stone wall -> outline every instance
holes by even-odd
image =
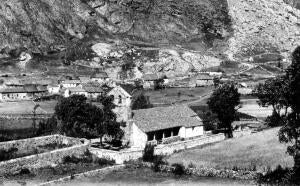
[[[85,140],[83,144],[80,139],[71,138],[59,135],[48,136],[28,139],[23,140],[19,140],[7,142],[3,142],[0,144],[3,149],[10,148],[14,146],[16,147],[25,151],[30,148],[30,145],[44,145],[48,143],[57,142],[61,142],[65,144],[69,144],[73,146],[39,154],[32,155],[1,162],[0,163],[0,175],[7,174],[13,174],[19,171],[24,168],[31,169],[41,168],[43,167],[52,166],[62,162],[63,158],[67,156],[79,156],[83,154],[88,149],[90,145],[89,141]]]
[[[169,155],[175,152],[176,151],[192,148],[197,146],[207,144],[221,141],[225,139],[225,138],[224,134],[218,134],[216,135],[206,136],[189,140],[176,142],[175,143],[158,145],[158,146],[155,147],[155,154],[160,155]]]
[[[38,147],[39,146],[43,146],[49,144],[55,143],[60,144],[71,145],[69,146],[76,145],[81,145],[82,143],[80,139],[68,137],[60,135],[48,135],[50,136],[45,136],[33,138],[29,138],[20,140],[16,140],[4,142],[0,142],[0,150],[8,150],[12,148],[17,148],[19,152],[26,153]]]
[[[154,154],[159,155],[169,155],[174,153],[174,152],[187,149],[202,145],[218,142],[225,140],[225,138],[224,134],[217,134],[215,135],[210,135],[183,141],[180,141],[168,144],[161,144],[155,147],[154,152]],[[125,161],[134,160],[141,158],[143,155],[143,149],[139,148],[135,149],[130,149],[118,151],[114,151],[110,150],[94,148],[90,148],[90,152],[100,158],[104,158],[111,159],[115,160],[117,164],[121,164]],[[234,137],[240,137],[242,136],[251,134],[251,130],[246,130],[248,131],[244,131],[234,132]]]
[[[100,158],[112,159],[115,160],[116,164],[121,164],[125,162],[123,161],[135,160],[141,158],[143,155],[143,150],[139,149],[134,150],[132,149],[118,151],[106,150],[107,149],[90,148],[90,152]]]

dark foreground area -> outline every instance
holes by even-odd
[[[92,186],[101,184],[102,185],[173,185],[197,185],[204,186],[208,185],[213,186],[250,186],[255,184],[249,181],[244,181],[229,179],[212,178],[191,176],[176,176],[172,174],[168,173],[156,172],[153,171],[149,168],[135,168],[131,168],[127,168],[112,172],[108,174],[104,175],[98,175],[93,177],[76,180],[62,185],[67,186],[75,186],[73,185],[86,186],[84,185]]]

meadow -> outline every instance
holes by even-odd
[[[293,163],[293,159],[286,152],[287,145],[279,143],[278,136],[277,136],[279,128],[274,128],[263,131],[239,138],[233,139],[229,139],[222,142],[195,148],[176,153],[168,157],[167,160],[170,164],[175,163],[182,163],[187,166],[190,164],[192,164],[197,167],[203,167],[221,169],[226,169],[224,168],[233,169],[254,170],[263,171],[269,168],[274,169],[278,165],[285,167],[292,167]]]
[[[145,91],[145,95],[150,97],[149,98],[151,103],[156,106],[166,105],[170,105],[178,103],[183,103],[191,101],[197,100],[203,96],[204,96],[211,93],[214,88],[215,87],[209,86],[209,87],[205,87],[187,88],[170,88],[159,90],[149,90]]]

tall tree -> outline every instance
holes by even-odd
[[[253,92],[258,98],[259,99],[258,104],[261,106],[265,107],[272,106],[273,110],[273,117],[278,118],[282,120],[284,120],[287,115],[290,105],[288,100],[289,96],[289,79],[285,76],[281,77],[278,77],[274,79],[270,79],[265,81],[265,82],[260,84],[255,88]]]
[[[214,91],[212,95],[209,99],[207,103],[210,109],[213,113],[217,114],[217,117],[220,122],[220,127],[225,129],[225,134],[228,138],[232,138],[233,136],[232,122],[236,119],[237,113],[237,109],[239,108],[240,104],[240,95],[237,88],[233,83],[228,83],[220,86],[215,90]]]
[[[288,147],[287,151],[294,159],[294,166],[296,173],[296,175],[300,176],[300,46],[293,51],[292,57],[292,64],[288,69],[286,75],[289,80],[289,89],[288,87],[289,94],[288,101],[291,107],[291,111],[288,115],[286,124],[280,129],[279,134],[279,141],[292,144]]]
[[[73,95],[68,98],[62,98],[58,103],[55,108],[55,114],[57,118],[61,123],[62,132],[70,136],[77,137],[91,138],[100,137],[101,141],[104,135],[110,136],[114,138],[121,138],[123,133],[119,123],[116,120],[116,116],[112,109],[116,106],[112,103],[113,97],[102,97],[98,99],[101,103],[102,106],[96,106],[92,104],[87,102],[87,98],[82,95]]]
[[[107,135],[112,137],[113,139],[113,141],[120,141],[124,134],[124,132],[121,127],[125,127],[125,123],[121,123],[116,120],[117,119],[116,115],[113,111],[113,109],[117,106],[112,102],[114,101],[114,97],[112,96],[99,96],[96,100],[102,104],[102,112],[103,114],[102,125],[98,125],[96,129],[98,132],[100,138],[100,142],[102,143],[102,139],[104,135]]]

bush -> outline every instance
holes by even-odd
[[[180,176],[185,174],[185,169],[184,165],[179,163],[174,163],[176,164],[172,164],[172,166],[174,169],[172,171],[174,174]]]
[[[279,184],[277,185],[291,183],[295,181],[293,178],[296,176],[294,171],[290,169],[286,168],[282,168],[279,164],[275,170],[270,170],[272,169],[268,168],[267,173],[264,175],[260,175],[258,179],[258,183],[261,184],[267,183],[268,184]]]
[[[152,168],[154,172],[158,172],[161,171],[161,167],[162,165],[166,165],[168,163],[163,160],[164,157],[160,155],[156,155],[155,157],[154,155]]]
[[[144,149],[144,154],[143,152],[142,160],[146,162],[154,162],[155,157],[154,154],[154,146],[150,144],[147,144]]]
[[[16,158],[16,156],[17,158],[16,153],[18,150],[17,148],[11,148],[7,150],[1,149],[0,150],[0,162],[3,161],[5,161]]]
[[[267,117],[266,120],[266,124],[271,127],[275,127],[282,126],[285,124],[285,120],[283,116],[278,115],[277,113],[273,111],[272,115]]]

